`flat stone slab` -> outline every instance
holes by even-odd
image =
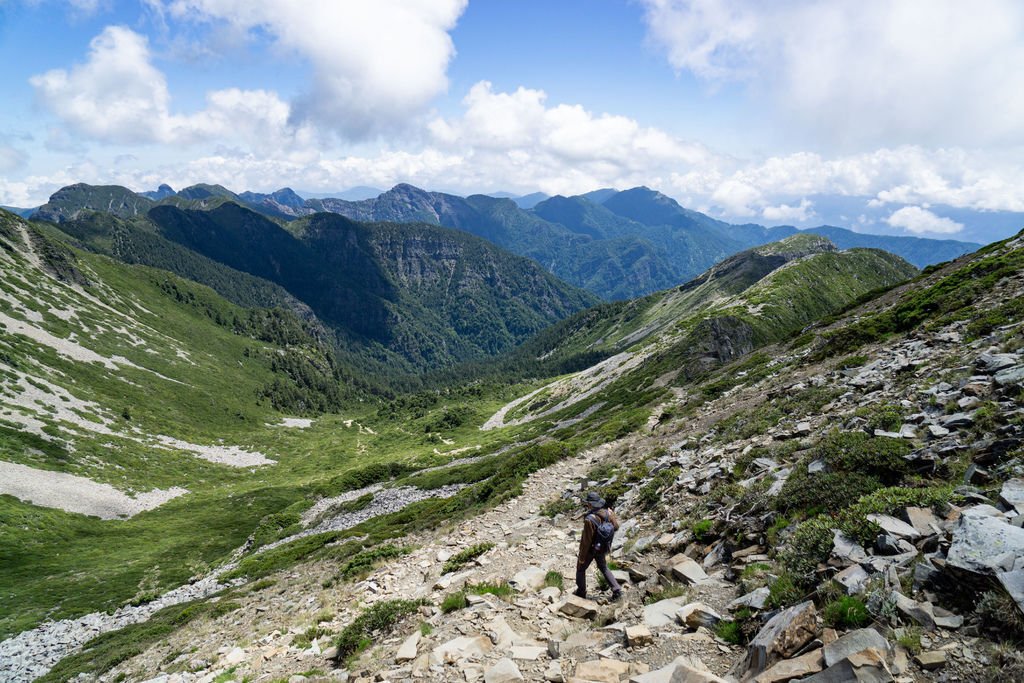
[[[756,610],[760,610],[764,608],[770,595],[770,589],[766,586],[754,590],[730,602],[728,606],[728,610],[735,610],[744,607]]]
[[[755,683],[781,683],[800,678],[822,671],[824,667],[824,659],[822,649],[817,649],[795,658],[778,662],[770,668],[757,676],[753,679]]]
[[[953,567],[979,574],[992,574],[1024,568],[1024,530],[1007,523],[1004,518],[990,516],[981,511],[969,509],[962,513],[953,531],[953,540],[947,556],[947,563]]]
[[[909,524],[889,515],[873,514],[868,514],[867,519],[877,525],[887,533],[898,538],[903,538],[913,540],[920,538],[922,534]]]
[[[823,651],[826,666],[830,667],[853,655],[872,648],[884,654],[889,651],[889,643],[883,636],[873,629],[863,628],[848,633],[837,640],[824,646]]]
[[[414,661],[417,656],[417,650],[421,635],[420,631],[416,631],[405,640],[399,649],[396,655],[396,661],[401,662]]]
[[[506,658],[502,658],[491,667],[484,672],[484,683],[511,683],[515,681],[521,681],[525,680],[517,665],[510,659]]]
[[[684,557],[672,565],[672,573],[674,577],[690,584],[695,584],[707,579],[708,577],[702,566],[695,561],[687,557]]]
[[[643,612],[644,624],[653,629],[660,628],[675,623],[677,613],[686,603],[685,598],[669,598],[645,606]]]
[[[941,532],[941,522],[930,509],[917,507],[906,507],[905,513],[911,526],[923,536],[935,534]]]

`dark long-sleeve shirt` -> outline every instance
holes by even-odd
[[[619,529],[619,521],[614,511],[610,508],[601,508],[603,509],[589,511],[584,518],[584,523],[581,538],[578,560],[584,562],[591,556],[596,526],[591,516],[594,515],[605,521],[611,521],[615,529]]]

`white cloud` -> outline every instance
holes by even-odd
[[[766,2],[759,0],[642,0],[650,39],[664,50],[671,65],[713,83],[736,81],[749,83],[752,92],[771,98],[790,126],[794,121],[818,133],[821,143],[881,146],[907,143],[953,145],[1024,144],[1024,35],[1024,4],[1014,0],[901,0],[858,0]]]
[[[290,107],[271,91],[232,89],[207,92],[206,108],[189,115],[171,113],[171,98],[164,74],[153,65],[146,38],[123,26],[110,26],[91,41],[87,61],[68,70],[56,69],[30,78],[39,102],[73,131],[90,139],[108,143],[129,144],[159,143],[177,145],[215,140],[227,143],[240,140],[256,149],[268,151],[294,141],[297,136],[310,136],[309,130],[295,129],[289,125]]]
[[[798,205],[794,206],[783,204],[776,206],[767,206],[762,209],[761,214],[765,220],[771,222],[790,221],[799,223],[803,223],[812,220],[815,216],[813,209],[813,203],[806,198],[802,198]]]
[[[449,33],[464,10],[468,0],[260,0],[149,0],[150,5],[176,19],[224,25],[243,33],[268,33],[280,48],[297,53],[310,62],[314,72],[311,90],[294,103],[293,116],[300,121],[313,121],[322,126],[356,137],[406,125],[410,117],[420,113],[434,97],[447,89],[446,69],[455,52]]]
[[[914,206],[906,206],[895,211],[884,221],[892,226],[903,229],[914,234],[954,234],[963,230],[963,225],[950,219],[937,215],[925,208]]]
[[[544,91],[520,87],[512,93],[495,92],[491,83],[484,81],[473,86],[463,101],[465,109],[461,117],[435,120],[428,125],[437,148],[466,159],[466,166],[453,181],[459,180],[469,186],[541,189],[549,193],[574,193],[610,185],[661,184],[671,168],[696,166],[715,163],[713,154],[703,146],[679,140],[656,128],[642,126],[631,118],[608,114],[595,114],[578,105],[547,105]]]

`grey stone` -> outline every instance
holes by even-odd
[[[941,522],[928,508],[912,507],[905,508],[905,514],[911,526],[922,536],[927,536],[941,532]]]
[[[417,656],[417,648],[422,634],[417,630],[405,640],[399,649],[396,655],[396,661],[401,662],[414,661]]]
[[[709,671],[702,661],[694,657],[684,655],[677,658],[664,667],[647,673],[633,675],[628,679],[630,683],[726,683],[726,681]]]
[[[525,680],[523,676],[515,662],[508,658],[502,658],[491,667],[485,671],[484,676],[485,683],[508,683]]]
[[[837,558],[845,561],[849,563],[859,563],[868,561],[868,557],[863,548],[854,540],[837,530],[834,535],[832,555]]]
[[[945,666],[946,662],[946,653],[941,650],[923,652],[915,656],[914,659],[922,669],[930,671],[936,670]]]
[[[1015,386],[1024,384],[1024,365],[1019,365],[1003,370],[995,374],[994,379],[997,385],[1002,387],[1009,386]]]
[[[930,435],[937,438],[947,436],[950,432],[950,430],[942,426],[932,424],[934,425],[928,425],[927,429]]]
[[[891,596],[898,610],[904,615],[912,619],[923,627],[928,631],[932,631],[936,626],[931,602],[921,603],[914,600],[903,595],[897,591],[892,591]]]
[[[559,608],[559,611],[570,616],[587,619],[592,619],[597,615],[599,606],[596,602],[570,594],[565,599],[565,600]]]
[[[692,584],[698,583],[708,578],[706,573],[700,564],[689,558],[684,556],[678,556],[671,568],[672,573],[675,578],[686,582]]]
[[[969,427],[974,424],[974,419],[972,415],[962,412],[958,412],[950,415],[946,416],[941,419],[941,425],[948,429],[955,429]]]
[[[869,648],[859,652],[855,653],[820,672],[802,680],[801,683],[891,683],[894,679],[887,666],[884,653],[874,648]]]
[[[741,667],[740,673],[745,672],[749,675],[757,675],[779,660],[791,657],[817,635],[816,612],[812,601],[806,601],[778,613],[764,625],[748,646],[747,656]]]
[[[544,587],[546,571],[539,567],[533,566],[522,570],[515,574],[508,582],[511,587],[517,591],[522,592],[539,590]]]
[[[879,514],[868,514],[867,519],[876,524],[887,533],[898,538],[903,538],[913,540],[919,539],[922,535],[916,528],[892,516]]]
[[[979,574],[992,574],[1020,569],[1024,569],[1024,530],[1010,525],[1002,517],[997,518],[971,508],[963,511],[953,530],[952,543],[947,556],[947,563],[956,568]]]
[[[841,585],[845,588],[848,595],[854,595],[862,593],[869,578],[869,574],[858,564],[854,564],[837,574],[834,578]]]
[[[1005,354],[985,352],[980,355],[977,361],[976,366],[989,373],[994,373],[1012,366],[1016,364],[1019,358],[1016,354]]]
[[[997,574],[997,578],[1000,582],[1002,586],[1016,603],[1022,614],[1024,614],[1024,568],[1009,572],[1002,572]]]
[[[848,633],[837,640],[824,646],[825,667],[830,667],[851,655],[870,649],[874,649],[884,654],[889,651],[889,645],[887,640],[875,630],[868,628],[862,628]]]
[[[677,613],[676,618],[682,624],[692,629],[696,629],[700,627],[712,628],[723,618],[714,609],[702,603],[696,602],[685,605]]]
[[[662,600],[645,606],[643,612],[644,624],[651,628],[660,628],[670,624],[675,623],[676,614],[686,603],[684,598],[679,597]]]
[[[1005,481],[1000,492],[1000,500],[1003,504],[1019,513],[1024,513],[1024,479],[1020,478],[1015,478]]]
[[[756,610],[763,610],[770,595],[770,589],[766,586],[754,590],[741,597],[736,599],[729,603],[728,610],[735,610],[744,607]]]

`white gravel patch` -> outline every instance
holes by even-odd
[[[153,509],[174,498],[187,493],[187,489],[176,487],[167,490],[155,489],[132,497],[109,485],[96,482],[84,477],[65,473],[38,469],[15,463],[0,461],[0,493],[12,495],[20,500],[34,505],[99,517],[107,520],[128,518],[146,510]]]
[[[277,426],[289,428],[308,429],[313,425],[314,421],[313,419],[301,418],[283,418]]]
[[[210,462],[241,468],[276,464],[275,460],[268,458],[263,453],[248,451],[235,446],[211,445],[199,445],[164,435],[159,435],[157,439],[158,445],[166,448],[185,451]]]

